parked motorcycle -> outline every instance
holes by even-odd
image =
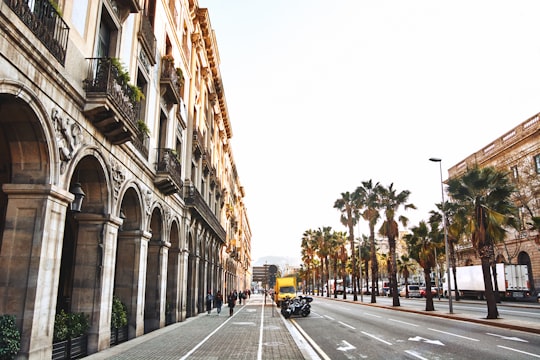
[[[313,301],[313,298],[309,296],[299,296],[294,298],[287,298],[282,302],[281,307],[281,313],[285,318],[289,318],[293,315],[300,315],[303,317],[309,316],[311,307],[310,303]]]

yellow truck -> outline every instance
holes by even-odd
[[[278,307],[281,305],[281,301],[287,297],[292,298],[296,297],[297,290],[297,286],[296,277],[286,277],[282,278],[276,278],[275,286],[274,291],[274,300]]]

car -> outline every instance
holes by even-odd
[[[426,287],[422,286],[424,287],[420,287],[420,296],[425,298],[426,296]],[[437,294],[438,288],[436,287],[431,287],[431,292],[432,296],[436,296]]]
[[[408,290],[407,292],[405,286],[403,286],[399,292],[399,296],[402,297],[411,297],[415,297],[419,298],[421,297],[420,292],[420,286],[418,285],[408,285]]]

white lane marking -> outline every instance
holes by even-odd
[[[364,331],[361,331],[361,333],[365,335],[373,338],[374,339],[384,343],[388,345],[392,345],[392,343],[391,343],[373,335]]]
[[[356,328],[343,322],[339,321],[337,322],[340,323],[340,324],[349,328],[353,330],[357,329]]]
[[[337,347],[337,350],[342,351],[346,351],[356,349],[356,347],[344,340],[342,340],[342,346]]]
[[[432,344],[436,345],[445,346],[441,341],[437,340],[430,340],[419,336],[415,336],[417,337],[407,339],[410,341],[415,341],[419,342],[422,341],[425,343]]]
[[[200,342],[187,353],[182,357],[181,356],[180,360],[184,360],[186,359],[192,354],[201,346],[220,329],[232,319],[240,312],[245,308],[241,308],[226,320],[212,332],[207,336]]]
[[[480,340],[476,339],[460,335],[453,333],[448,332],[435,329],[429,328],[428,329],[428,330],[436,332],[441,333],[448,335],[457,337],[470,340],[473,341],[478,341]]]
[[[322,316],[330,320],[335,320],[335,319],[327,315],[324,315]]]
[[[311,347],[313,353],[309,357],[309,359],[319,360],[321,358],[325,360],[332,360],[315,342],[297,323],[294,319],[290,319],[290,322],[295,326],[290,326],[286,320],[282,318],[284,322],[289,330],[296,329],[309,344]]]
[[[404,352],[415,357],[422,360],[428,360],[428,359],[423,357],[419,354],[414,351],[410,350],[407,350]]]
[[[510,337],[502,335],[491,333],[485,333],[488,335],[498,337],[505,340],[510,340],[515,341],[524,342],[528,343],[528,341],[517,337]]]
[[[363,312],[363,314],[374,317],[379,318],[381,318],[381,316],[367,312]]]
[[[415,324],[407,322],[394,319],[389,319],[389,321],[391,321],[404,324],[410,326],[418,327],[420,325],[416,324]]]
[[[263,338],[264,318],[264,313],[265,307],[264,303],[262,304],[261,305],[261,323],[260,328],[259,341],[257,355],[257,360],[262,360],[262,350]]]
[[[533,357],[540,358],[540,355],[531,353],[516,349],[500,345],[498,345],[498,347],[509,350],[524,354],[529,355]]]

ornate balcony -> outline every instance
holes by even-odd
[[[156,65],[156,39],[154,34],[154,30],[151,23],[149,19],[145,14],[141,18],[140,29],[139,27],[138,38],[141,43],[143,49],[146,53],[148,61],[149,61],[151,66]]]
[[[179,77],[174,66],[174,60],[172,57],[168,56],[162,59],[161,70],[161,75],[160,79],[161,91],[162,95],[167,102],[171,104],[178,104],[181,102]]]
[[[190,184],[186,184],[184,187],[184,197],[186,205],[192,210],[192,216],[197,216],[209,226],[215,234],[222,242],[224,245],[226,241],[226,232],[225,230],[204,199],[194,185]]]
[[[137,91],[135,87],[129,84],[125,76],[122,76],[122,71],[118,66],[116,60],[109,58],[89,58],[88,76],[83,85],[87,96],[84,108],[84,114],[105,137],[114,144],[121,144],[132,140],[140,133],[136,123],[138,112]]]
[[[48,0],[3,0],[20,19],[36,36],[55,58],[63,65],[65,64],[65,59],[69,34],[69,28],[56,9]]]
[[[139,132],[137,136],[132,139],[132,143],[133,145],[140,153],[145,159],[148,159],[149,151],[149,135],[143,132]]]
[[[175,193],[179,193],[183,183],[181,179],[181,165],[176,155],[172,149],[158,149],[158,159],[156,167],[156,176],[153,183],[158,187],[161,192],[166,195],[170,195]]]
[[[197,130],[193,130],[192,146],[192,150],[193,156],[197,159],[199,159],[203,152],[203,137],[201,133]]]

